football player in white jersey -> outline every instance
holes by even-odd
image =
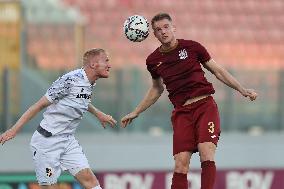
[[[79,69],[70,72],[57,79],[47,91],[45,95],[28,109],[12,127],[0,136],[0,142],[2,145],[7,141],[15,137],[22,127],[39,112],[46,107],[46,110],[43,115],[43,119],[34,133],[30,143],[37,178],[38,182],[42,189],[49,189],[56,188],[57,179],[60,175],[62,170],[66,170],[78,180],[84,188],[88,188],[101,189],[98,180],[91,170],[87,159],[80,145],[74,136],[75,131],[78,126],[83,114],[87,111],[96,116],[104,128],[108,123],[113,127],[117,122],[111,116],[100,111],[91,104],[91,99],[92,91],[95,85],[96,80],[100,78],[108,78],[110,69],[109,59],[107,53],[102,49],[91,49],[84,53],[83,60],[83,67]]]

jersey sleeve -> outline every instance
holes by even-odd
[[[54,81],[53,83],[47,91],[45,95],[50,102],[52,103],[56,103],[61,99],[68,95],[70,92],[71,88],[73,85],[73,79],[69,77],[61,77]]]
[[[151,59],[149,55],[146,60],[147,71],[148,70],[150,72],[152,79],[158,79],[160,76],[156,71],[154,68],[156,67],[155,64],[150,63],[151,61]]]
[[[153,79],[156,79],[160,77],[152,68],[152,66],[148,65],[147,64],[147,69],[150,73]]]
[[[197,43],[196,46],[198,61],[202,64],[210,60],[211,58],[211,57],[207,50],[204,46],[199,43]]]

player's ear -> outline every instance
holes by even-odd
[[[96,58],[97,57],[94,57],[90,60],[89,65],[92,69],[93,68],[97,67],[98,62]]]
[[[99,65],[95,62],[94,64],[93,62],[92,68],[97,68],[98,66]]]
[[[154,36],[157,37],[155,32],[153,31]]]
[[[156,38],[157,38],[157,36],[155,30],[153,28],[153,33]]]
[[[173,27],[173,32],[176,32],[176,25],[171,26]]]

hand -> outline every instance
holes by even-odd
[[[121,119],[121,126],[124,128],[129,124],[133,121],[132,120],[136,118],[137,116],[138,118],[138,114],[136,112],[132,112],[128,114]]]
[[[249,97],[251,101],[255,100],[257,98],[258,94],[252,89],[245,89],[240,93],[245,97]]]
[[[116,125],[117,121],[114,119],[113,118],[111,115],[108,115],[103,113],[97,116],[97,117],[99,120],[101,124],[105,129],[106,127],[106,123],[110,124],[112,128],[113,127]]]
[[[15,137],[17,133],[15,129],[12,128],[8,130],[1,135],[0,136],[0,142],[3,146],[5,142]]]

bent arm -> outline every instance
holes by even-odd
[[[206,69],[210,71],[210,72],[216,76],[216,78],[228,86],[240,92],[241,93],[243,93],[245,89],[237,80],[237,79],[232,76],[227,70],[220,65],[219,65],[212,59],[207,62],[203,64]]]
[[[253,89],[247,89],[242,86],[238,80],[234,77],[224,68],[220,65],[219,65],[212,59],[202,65],[213,74],[215,75],[217,79],[221,81],[228,86],[238,91],[245,97],[249,97],[252,101],[256,99],[258,95]]]
[[[106,114],[95,107],[91,104],[89,104],[88,107],[88,111],[95,116],[96,116],[104,128],[105,128],[105,124],[108,123],[113,127],[114,127],[117,122],[111,115]]]
[[[146,110],[148,108],[153,104],[156,102],[163,92],[164,89],[162,79],[160,78],[156,79],[153,79],[151,88],[150,88],[143,99],[135,109],[135,110],[125,116],[121,119],[121,125],[123,128],[125,127],[133,121],[133,119],[137,118],[139,114]]]
[[[163,83],[161,78],[157,78],[159,79],[152,79],[152,85],[148,91],[143,99],[135,109],[134,112],[138,115],[144,111],[157,101],[161,95],[163,93],[164,89]]]
[[[20,118],[14,125],[11,129],[13,129],[17,132],[21,130],[21,128],[39,112],[43,109],[51,104],[51,102],[44,96],[34,104],[28,108],[28,109]]]
[[[88,107],[88,111],[95,116],[98,117],[101,115],[107,115],[101,111],[91,104],[89,104]]]

